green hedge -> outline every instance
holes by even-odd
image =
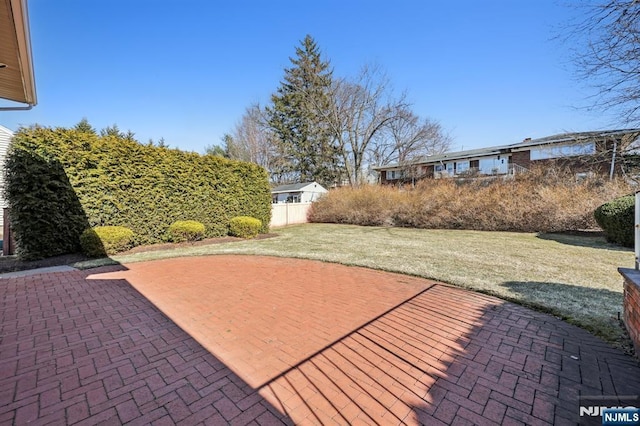
[[[602,205],[595,210],[594,215],[597,223],[603,230],[608,241],[613,242],[628,247],[634,247],[635,205],[635,197],[632,195],[618,198]]]
[[[187,217],[206,225],[205,238],[227,235],[230,218],[243,215],[259,218],[262,223],[261,232],[268,232],[271,210],[271,195],[266,171],[257,165],[218,157],[140,144],[134,140],[115,136],[99,136],[93,133],[63,128],[36,127],[19,129],[14,136],[7,159],[7,199],[10,206],[14,233],[19,251],[24,258],[36,258],[78,251],[80,234],[87,228],[99,226],[123,226],[133,230],[140,244],[160,243],[166,236],[166,232],[171,223]]]
[[[174,242],[195,241],[202,239],[204,237],[206,229],[204,225],[198,221],[188,220],[184,220],[182,221],[176,221],[170,225],[168,232],[170,240]]]
[[[261,228],[262,228],[262,224],[260,220],[256,218],[244,216],[240,216],[231,219],[229,227],[229,234],[233,236],[244,238],[252,238],[258,235]]]
[[[100,257],[113,254],[130,249],[134,244],[134,232],[127,228],[120,226],[104,226],[102,227],[88,228],[80,235],[80,244],[84,253],[91,257]]]
[[[80,202],[60,162],[54,158],[42,157],[32,152],[17,149],[7,157],[6,166],[5,198],[9,201],[11,224],[16,244],[16,253],[21,259],[30,260],[80,251],[79,237],[83,230],[90,226]]]

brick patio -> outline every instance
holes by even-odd
[[[504,301],[421,279],[351,267],[302,260],[239,256],[215,256],[163,260],[95,270],[52,273],[0,280],[0,424],[254,424],[575,424],[578,418],[577,395],[640,394],[640,367],[637,362],[587,333],[554,318]]]

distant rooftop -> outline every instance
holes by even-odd
[[[321,186],[316,182],[304,182],[306,183],[301,183],[282,185],[276,187],[271,190],[271,193],[277,193],[292,192],[299,191],[308,186],[315,184],[319,186]]]

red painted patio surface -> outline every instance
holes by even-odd
[[[0,424],[10,424],[164,424],[575,424],[578,419],[578,395],[640,394],[640,368],[637,362],[586,332],[556,319],[504,301],[426,280],[365,269],[303,260],[250,256],[213,256],[172,259],[113,267],[0,280]]]

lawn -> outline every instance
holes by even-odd
[[[126,263],[170,257],[230,253],[267,255],[313,259],[362,266],[408,274],[440,281],[494,295],[551,313],[589,330],[613,344],[623,342],[624,333],[617,318],[622,308],[622,278],[617,271],[617,267],[634,267],[634,251],[608,244],[600,236],[445,230],[431,230],[325,224],[306,224],[276,229],[278,236],[273,238],[123,255],[111,257],[115,262]],[[82,262],[76,266],[85,268],[103,264],[109,260]]]

